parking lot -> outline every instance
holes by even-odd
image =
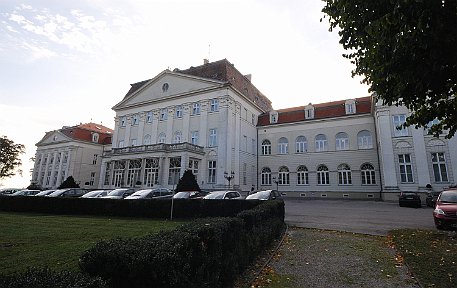
[[[435,229],[432,213],[433,209],[429,207],[423,206],[419,208],[399,207],[398,203],[377,201],[337,200],[288,199],[285,199],[285,205],[286,209],[285,220],[289,226],[295,226],[307,228],[313,228],[344,231],[374,235],[386,235],[389,230],[401,228],[406,228]]]

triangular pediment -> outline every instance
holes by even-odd
[[[165,70],[165,71],[148,81],[134,92],[127,96],[120,102],[113,107],[113,110],[117,110],[142,104],[149,103],[180,96],[199,91],[203,91],[209,89],[222,86],[224,82],[215,80],[197,77]]]
[[[71,138],[62,133],[58,130],[54,130],[56,131],[51,131],[46,133],[45,136],[35,145],[38,146],[49,145],[63,143],[73,141],[75,140]]]

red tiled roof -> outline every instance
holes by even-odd
[[[100,124],[92,123],[87,123],[69,127],[63,127],[60,132],[73,139],[93,143],[92,138],[93,133],[95,132],[99,134],[99,138],[97,143],[102,145],[111,144],[113,130],[104,126]]]
[[[305,119],[305,106],[295,107],[277,110],[278,114],[278,122],[274,124],[270,124],[269,119],[269,112],[259,115],[258,122],[257,126],[265,126],[278,124],[285,123],[289,123],[319,119],[339,117],[346,115],[345,108],[345,104],[346,100],[342,100],[340,101],[336,101],[324,103],[317,104],[313,104],[314,108],[314,119]],[[356,114],[362,114],[371,113],[371,96],[356,98]]]
[[[256,103],[259,107],[265,111],[272,110],[271,101],[256,88],[247,77],[240,73],[227,59],[217,61],[204,64],[200,66],[187,68],[186,70],[174,69],[173,72],[185,74],[199,77],[227,82],[252,101]],[[130,89],[124,97],[124,99],[139,89],[151,79],[132,84]]]

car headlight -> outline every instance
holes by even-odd
[[[434,214],[445,215],[444,211],[441,209],[437,208],[434,210]]]

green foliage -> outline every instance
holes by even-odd
[[[58,189],[75,188],[79,188],[81,187],[77,184],[72,176],[69,176],[58,188]]]
[[[34,182],[32,182],[27,188],[27,189],[32,190],[42,190],[42,188],[38,183]]]
[[[15,175],[15,169],[22,165],[21,159],[18,157],[25,152],[25,146],[21,144],[16,144],[11,140],[9,140],[5,135],[0,138],[0,179],[10,177]],[[22,173],[22,171],[20,170],[17,172]]]
[[[196,180],[196,179],[191,170],[186,170],[183,175],[182,178],[180,178],[176,188],[176,192],[185,191],[200,191],[200,188]]]
[[[103,288],[107,287],[106,282],[99,278],[92,278],[79,273],[63,272],[54,272],[45,268],[41,269],[30,269],[23,273],[17,275],[3,276],[0,275],[0,287],[5,288],[23,288],[27,287],[42,288]]]
[[[457,131],[457,52],[457,1],[453,0],[432,1],[402,0],[384,0],[376,1],[354,0],[324,0],[326,4],[322,11],[327,14],[330,25],[330,31],[337,28],[341,44],[349,53],[342,55],[356,65],[353,75],[364,76],[363,82],[371,86],[369,91],[376,92],[378,98],[388,105],[404,105],[413,112],[407,119],[406,125],[411,125],[427,127],[435,118],[441,122],[432,126],[430,132],[438,136],[443,129],[449,129],[448,139]]]
[[[207,218],[196,220],[175,230],[135,239],[116,239],[100,242],[83,254],[80,259],[80,266],[83,272],[106,279],[112,287],[173,287],[177,288],[210,287],[231,287],[235,278],[257,255],[272,243],[284,231],[284,203],[275,201],[262,202],[252,210],[240,213],[238,217],[230,218]]]

